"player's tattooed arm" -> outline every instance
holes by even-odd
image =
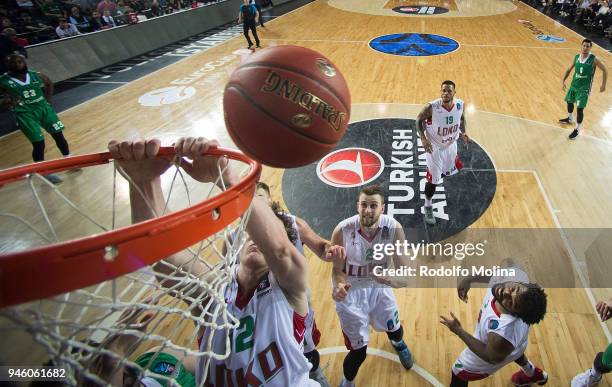
[[[53,97],[54,86],[53,82],[45,75],[41,73],[40,74],[44,84],[44,89],[45,97],[49,103],[51,100],[52,95]]]
[[[307,222],[296,216],[296,221],[300,238],[305,245],[316,255],[322,260],[328,262],[336,261],[337,260],[344,261],[346,256],[344,247],[340,245],[334,245],[329,241],[320,236],[309,226]]]
[[[515,347],[511,343],[501,336],[493,332],[489,332],[487,337],[488,341],[486,344],[476,338],[464,330],[460,322],[455,315],[451,312],[449,317],[440,316],[440,322],[444,325],[452,332],[458,336],[468,347],[474,353],[483,360],[491,364],[498,364],[505,360],[507,356],[511,354]]]
[[[432,106],[428,102],[424,107],[417,116],[417,130],[421,139],[424,148],[426,152],[431,153],[433,149],[431,144],[429,140],[427,139],[426,134],[426,130],[427,120],[432,119]]]
[[[604,92],[606,88],[607,80],[607,75],[608,75],[606,66],[597,58],[595,58],[595,64],[602,72],[602,82],[600,88],[600,92]]]
[[[262,253],[267,265],[277,280],[287,300],[296,313],[305,316],[308,311],[307,300],[306,296],[308,283],[308,265],[306,260],[303,256],[288,239],[284,226],[274,213],[266,199],[261,196],[255,196],[251,205],[251,213],[246,228],[249,235]]]

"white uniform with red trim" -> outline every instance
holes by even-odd
[[[447,110],[443,105],[442,99],[439,98],[429,103],[432,109],[432,118],[427,121],[426,130],[426,135],[432,146],[432,153],[426,152],[427,180],[433,184],[441,184],[443,177],[456,174],[463,166],[457,154],[457,142],[460,132],[460,120],[464,110],[464,103],[461,99],[455,98],[451,110]]]
[[[510,281],[524,283],[530,283],[526,273],[518,268],[514,268],[515,272],[515,276],[511,277],[492,277],[479,314],[478,324],[473,335],[477,339],[486,344],[488,341],[488,334],[491,332],[500,335],[513,345],[515,349],[499,364],[491,364],[483,360],[468,348],[464,349],[453,366],[453,372],[458,375],[463,371],[470,374],[480,374],[485,377],[493,373],[522,356],[526,349],[528,344],[529,325],[518,317],[507,314],[503,314],[496,308],[492,291],[494,285]]]
[[[396,223],[393,218],[382,213],[379,220],[379,227],[374,237],[370,240],[361,234],[359,214],[344,220],[339,225],[342,230],[343,242],[346,252],[346,261],[344,271],[351,286],[345,300],[336,303],[336,309],[340,320],[346,347],[350,350],[355,350],[367,346],[369,339],[369,328],[370,322],[375,330],[391,332],[400,328],[399,313],[392,289],[375,282],[371,274],[374,266],[390,267],[390,257],[386,257],[381,260],[373,260],[373,244],[380,244],[395,243],[395,231]]]
[[[208,375],[202,375],[206,357],[199,357],[196,378],[198,385],[205,376],[205,386],[222,386],[259,385],[283,387],[288,386],[317,386],[317,383],[309,379],[310,364],[304,356],[302,350],[305,317],[300,316],[293,310],[271,272],[263,277],[252,296],[241,294],[236,277],[238,266],[236,266],[232,274],[232,280],[226,292],[226,300],[229,312],[240,321],[240,326],[229,334],[231,349],[231,355],[225,360],[211,359]],[[218,355],[226,352],[226,338],[224,334],[206,329],[201,341],[201,350],[204,350],[206,344],[212,334],[212,350]]]
[[[320,336],[321,334],[317,327],[314,315],[314,311],[312,308],[310,294],[310,290],[309,288],[307,293],[308,309],[308,313],[306,317],[305,324],[304,347],[304,354],[315,350],[320,340]],[[304,255],[304,249],[299,232],[295,215],[287,214],[292,220],[293,224],[297,237],[294,245],[301,254]]]

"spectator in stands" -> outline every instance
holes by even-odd
[[[600,0],[600,6],[590,26],[596,28],[601,24],[604,30],[608,27],[606,25],[605,23],[608,18],[608,16],[610,13],[610,7],[606,0]]]
[[[3,17],[0,21],[0,30],[2,30],[6,28],[12,28],[14,27],[12,21],[7,17]]]
[[[117,8],[117,4],[114,1],[110,0],[102,0],[98,3],[97,7],[97,11],[101,14],[104,15],[104,11],[108,10],[109,11],[111,15],[115,14]]]
[[[61,9],[60,5],[54,0],[44,0],[44,1],[40,8],[44,16],[51,21],[55,21],[64,16]]]
[[[561,17],[573,17],[575,16],[576,8],[577,10],[579,0],[566,0],[562,5],[560,12]]]
[[[86,16],[81,14],[79,8],[74,5],[71,9],[71,14],[68,19],[69,22],[77,27],[79,31],[84,33],[91,32],[92,30],[89,20]]]
[[[134,11],[136,12],[140,12],[144,11],[139,7],[137,3],[131,0],[124,0],[124,3],[128,6]]]
[[[69,24],[65,18],[60,18],[59,20],[59,24],[55,31],[57,35],[60,39],[75,36],[80,34],[79,30],[77,28],[74,24],[70,23]]]
[[[28,44],[29,46],[29,42],[28,40],[24,38],[18,37],[15,29],[11,28],[5,28],[2,32],[2,34],[6,36],[22,48],[25,48]]]
[[[600,7],[600,3],[599,0],[591,0],[588,7],[585,10],[583,14],[583,19],[584,19],[586,23],[591,23],[593,18],[595,17]]]
[[[133,10],[129,6],[125,4],[124,0],[118,0],[117,7],[117,11],[116,9],[117,15],[128,15]]]
[[[104,25],[108,28],[112,28],[117,26],[116,22],[112,16],[111,17],[111,13],[109,10],[105,10],[101,19]]]
[[[92,30],[95,31],[106,29],[109,28],[103,23],[101,15],[98,11],[94,10],[92,13],[92,17],[90,22]]]
[[[162,8],[158,0],[153,0],[150,7],[151,13],[154,16],[159,16],[163,14],[162,12]]]
[[[32,43],[38,43],[43,42],[47,40],[55,38],[55,33],[52,27],[43,23],[37,19],[33,19],[31,15],[27,12],[22,12],[19,18],[19,22],[15,28],[18,34],[29,34],[31,44]]]

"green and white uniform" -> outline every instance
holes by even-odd
[[[581,59],[581,55],[577,54],[574,60],[575,70],[570,87],[565,97],[565,101],[569,103],[577,103],[577,108],[586,108],[587,103],[594,77],[595,69],[595,56],[591,53],[583,62]]]
[[[25,82],[12,77],[6,73],[0,77],[0,88],[12,99],[17,102],[12,110],[14,111],[19,128],[31,142],[44,141],[44,136],[41,130],[43,128],[50,133],[54,133],[62,131],[64,126],[51,106],[46,99],[43,91],[44,83],[39,73],[32,71],[27,71]]]

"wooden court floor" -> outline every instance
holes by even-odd
[[[573,143],[566,140],[570,130],[556,124],[565,113],[561,83],[563,73],[579,49],[582,37],[519,2],[454,0],[457,10],[444,17],[384,16],[371,11],[376,3],[382,10],[388,1],[353,0],[351,12],[340,8],[337,0],[319,0],[268,23],[266,30],[260,30],[264,47],[285,44],[297,44],[322,52],[340,68],[347,79],[352,94],[352,121],[379,118],[414,118],[423,104],[438,97],[439,84],[447,78],[457,83],[457,96],[467,103],[468,132],[493,159],[498,179],[496,195],[489,209],[471,228],[506,228],[559,229],[559,234],[545,242],[558,251],[558,259],[572,264],[571,274],[580,285],[570,289],[549,289],[549,311],[544,321],[531,330],[527,354],[550,374],[549,386],[567,386],[572,376],[590,366],[594,355],[612,341],[608,326],[598,323],[591,301],[612,296],[609,285],[590,288],[588,281],[595,268],[610,268],[610,250],[603,248],[595,261],[586,258],[586,246],[563,229],[612,229],[612,102],[611,81],[605,93],[598,93],[601,76],[598,72],[586,112],[581,136]],[[73,154],[103,151],[109,140],[156,136],[168,145],[180,135],[217,137],[223,145],[233,146],[223,124],[222,102],[223,88],[229,75],[249,53],[241,36],[61,113]],[[451,365],[464,346],[438,322],[438,316],[453,311],[470,331],[474,327],[483,291],[475,288],[467,305],[458,300],[453,289],[420,288],[395,290],[407,339],[419,368],[406,373],[391,355],[393,351],[384,334],[372,334],[369,356],[356,379],[359,386],[401,385],[405,386],[448,385]],[[330,266],[310,258],[312,298],[322,336],[321,361],[332,384],[336,385],[341,379],[343,341],[330,292]],[[460,49],[447,55],[420,58],[392,56],[373,51],[367,43],[379,35],[410,32],[436,34],[451,37],[460,43]],[[31,146],[20,133],[0,138],[0,169],[29,162]],[[172,86],[195,87],[195,95],[178,103],[153,107],[140,105],[139,98],[152,91]],[[274,196],[282,201],[282,170],[265,168],[262,179],[272,186]],[[507,386],[515,367],[510,366],[475,386]],[[548,43],[539,40],[520,20],[526,20],[548,34],[563,37],[564,43]],[[528,248],[522,257],[514,256],[529,266],[542,265]],[[612,70],[610,54],[595,45],[592,51]],[[47,159],[60,156],[48,138]],[[96,187],[83,187],[82,195],[90,195]],[[607,376],[602,385],[611,385],[612,377]],[[19,207],[18,198],[10,201]]]

